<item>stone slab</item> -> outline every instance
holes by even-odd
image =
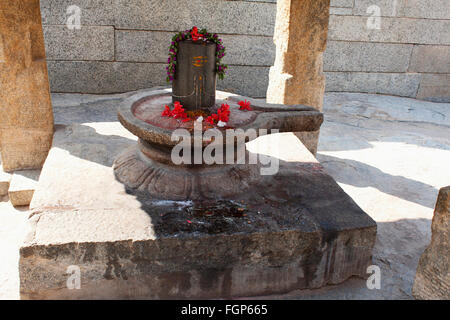
[[[324,56],[324,71],[338,71],[343,72],[347,71],[366,72],[407,72],[413,46],[414,45],[392,44],[378,43],[356,42],[328,41],[326,50]]]
[[[354,4],[354,0],[331,0],[330,2],[330,6],[332,7],[347,8],[352,8]]]
[[[369,15],[366,10],[372,5],[376,5],[380,7],[382,16],[395,17],[424,18],[425,19],[450,19],[450,3],[446,0],[398,0],[394,1],[390,0],[379,0],[375,1],[371,0],[355,0],[354,11],[354,15],[361,15],[365,16]]]
[[[327,72],[327,85],[326,90],[329,92],[356,92],[375,93],[409,97],[415,98],[416,97],[421,79],[421,75],[416,73],[377,73],[355,72]]]
[[[393,43],[416,44],[450,45],[450,35],[447,31],[450,27],[450,20],[430,20],[424,19],[402,18],[383,17],[381,20],[381,26],[380,30],[367,28],[368,17],[360,16],[351,16],[331,15],[330,20],[329,33],[328,38],[331,40],[373,42],[386,42]]]
[[[38,187],[30,207],[32,212],[29,222],[31,230],[20,251],[20,264],[21,297],[25,299],[134,298],[209,298],[232,297],[267,294],[340,283],[353,275],[365,276],[376,234],[376,224],[349,198],[298,140],[290,133],[262,137],[272,140],[254,140],[260,152],[277,157],[280,161],[280,171],[276,178],[263,179],[264,186],[279,190],[276,195],[264,195],[264,187],[260,186],[250,193],[241,195],[244,204],[237,199],[241,206],[249,205],[244,216],[234,216],[218,210],[211,215],[195,214],[191,210],[193,203],[145,199],[130,192],[113,177],[112,160],[126,148],[135,145],[136,139],[118,123],[106,120],[57,126],[53,146],[42,172]],[[70,290],[66,288],[68,266],[79,266],[81,273],[81,290]],[[84,113],[89,107],[67,106],[61,113]],[[290,199],[282,204],[278,202],[280,198]],[[93,120],[97,116],[95,109],[92,113]],[[228,202],[226,208],[234,206]]]
[[[450,102],[450,74],[421,74],[421,80],[419,90],[417,96],[418,99],[421,99],[436,102]]]
[[[415,280],[412,292],[415,298],[419,299],[434,300],[450,300],[450,247],[449,243],[450,231],[450,186],[440,189],[437,201],[431,229],[432,229],[432,238],[430,244],[420,258]]]
[[[424,46],[415,46],[412,53],[410,64],[408,70],[410,72],[437,73],[450,73],[450,46]]]
[[[46,47],[47,59],[52,60],[83,60],[106,61],[113,61],[115,57],[114,27],[110,26],[85,26],[78,30],[77,29],[71,30],[64,25],[60,26],[44,26],[44,35]]]
[[[119,29],[127,29],[172,31],[189,29],[194,25],[201,27],[207,28],[209,32],[219,32],[222,34],[236,34],[259,35],[272,36],[275,23],[276,11],[273,3],[258,2],[236,1],[196,0],[189,0],[167,1],[163,7],[159,0],[136,0],[132,1],[126,0],[119,0],[115,2],[115,26]]]
[[[353,10],[352,8],[342,8],[330,7],[330,15],[351,15]]]
[[[0,1],[0,100],[2,104],[0,111],[0,140],[3,169],[8,172],[23,169],[36,169],[41,167],[44,162],[50,148],[53,134],[53,119],[47,71],[44,41],[38,0],[29,0],[25,2],[19,1]]]
[[[39,170],[22,170],[18,171],[15,171],[12,176],[8,192],[10,200],[13,206],[27,206],[31,203],[35,189],[36,189],[41,171]]]
[[[148,63],[144,64],[140,63],[114,62],[88,61],[49,61],[48,66],[49,70],[51,91],[54,92],[95,93],[100,94],[125,92],[135,90],[166,84],[165,77],[166,75],[165,64]]]

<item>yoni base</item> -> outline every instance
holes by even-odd
[[[112,162],[125,148],[136,146],[136,141],[118,122],[86,122],[59,128],[55,134],[54,145],[45,164],[31,205],[30,232],[20,251],[20,289],[22,299],[61,299],[136,298],[163,299],[225,298],[285,293],[296,289],[317,288],[329,284],[338,284],[353,276],[366,277],[366,267],[371,264],[371,253],[376,237],[376,225],[332,179],[293,134],[289,133],[263,137],[253,142],[269,138],[280,147],[280,170],[277,175],[263,177],[233,199],[204,203],[200,206],[189,202],[163,201],[129,193],[114,177]],[[67,285],[76,287],[79,275],[80,289],[69,289]]]

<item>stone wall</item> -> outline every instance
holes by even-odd
[[[98,0],[41,0],[41,4],[52,92],[107,93],[122,92],[165,84],[165,65],[170,37],[175,31],[187,29],[194,25],[205,27],[222,35],[228,50],[226,61],[229,65],[229,71],[225,80],[218,83],[218,88],[256,97],[264,97],[267,89],[269,68],[274,63],[275,47],[272,40],[276,11],[276,0]],[[327,78],[327,91],[367,92],[396,95],[438,101],[450,101],[450,0],[331,0],[331,11],[328,47],[324,59]],[[74,12],[67,14],[67,7],[75,5],[81,9],[81,30],[69,30],[65,23]],[[378,21],[366,10],[376,4],[380,10],[380,29],[376,29]]]

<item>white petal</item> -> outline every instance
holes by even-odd
[[[222,127],[226,126],[227,123],[225,122],[219,121],[217,125],[218,127]]]
[[[199,116],[196,121],[199,122],[203,122],[204,118],[201,116]]]

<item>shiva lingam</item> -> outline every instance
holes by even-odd
[[[114,171],[117,179],[126,185],[128,190],[142,194],[149,199],[178,200],[207,200],[232,199],[256,183],[261,179],[260,170],[261,164],[249,164],[250,153],[245,150],[245,143],[256,138],[263,130],[282,132],[315,131],[319,129],[323,121],[323,115],[311,107],[300,105],[292,106],[269,104],[262,101],[216,90],[216,77],[223,79],[227,66],[221,63],[226,51],[219,37],[204,30],[200,31],[195,27],[172,37],[167,70],[167,80],[172,82],[172,91],[168,88],[134,95],[125,100],[118,110],[118,118],[122,125],[139,138],[138,145],[125,151],[115,160]],[[217,161],[210,163],[198,159],[197,154],[202,155],[214,146],[213,155]],[[181,163],[174,161],[174,152],[188,160]],[[229,150],[233,151],[231,164]],[[219,154],[218,150],[228,150]],[[180,144],[184,147],[180,152]],[[184,134],[179,134],[181,128]],[[237,152],[243,148],[244,152]]]

